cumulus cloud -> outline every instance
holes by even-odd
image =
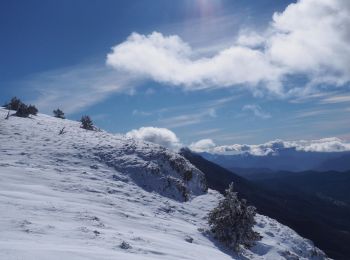
[[[242,111],[246,111],[251,112],[255,115],[254,116],[264,119],[272,118],[270,117],[272,116],[268,113],[263,111],[261,107],[258,105],[245,105],[242,109]]]
[[[293,147],[295,147],[297,151],[298,150],[310,152],[314,151],[315,152],[336,152],[349,151],[350,149],[350,143],[343,142],[341,139],[337,138],[324,138],[324,139],[308,141],[303,140],[296,142],[287,142],[286,146]]]
[[[140,127],[142,128],[132,130],[125,134],[129,138],[133,138],[158,144],[167,148],[175,150],[181,148],[181,144],[179,139],[178,138],[175,133],[170,130],[165,128],[147,127]]]
[[[290,86],[288,90],[283,83],[286,77],[301,74],[307,77],[308,81],[303,90],[309,90],[311,86],[317,86],[323,84],[344,85],[350,81],[350,44],[350,3],[346,0],[300,0],[297,2],[289,5],[283,12],[274,14],[267,30],[263,32],[245,31],[241,32],[232,46],[221,51],[210,57],[205,56],[199,57],[195,55],[196,51],[178,36],[166,36],[157,32],[147,35],[134,33],[124,42],[114,47],[107,57],[107,64],[120,71],[126,71],[159,82],[183,87],[187,89],[217,88],[244,85],[255,91],[264,87],[268,92],[280,95],[297,92]]]
[[[237,39],[237,45],[244,46],[252,48],[255,48],[263,46],[265,42],[265,37],[264,39],[263,35],[256,33],[258,32],[250,31],[241,31]]]
[[[124,42],[114,47],[112,51],[107,57],[107,64],[119,70],[129,72],[163,83],[182,86],[189,89],[198,89],[214,87],[227,87],[241,84],[256,85],[261,82],[265,82],[269,85],[269,89],[277,93],[281,90],[277,80],[282,73],[281,69],[271,65],[269,61],[264,54],[259,51],[241,46],[234,46],[224,50],[212,57],[193,58],[194,52],[189,45],[177,36],[165,36],[157,32],[147,35],[142,35],[134,33]]]
[[[272,61],[287,67],[292,73],[306,73],[318,81],[329,81],[333,83],[342,84],[349,81],[350,77],[350,70],[348,65],[350,61],[350,48],[349,44],[350,38],[350,3],[346,0],[301,0],[296,3],[288,6],[283,13],[275,13],[273,17],[272,32],[268,39],[268,53]]]
[[[201,140],[200,140],[191,144],[189,147],[192,150],[196,152],[203,152],[208,151],[215,147],[216,145],[212,139],[203,139]]]
[[[188,147],[195,152],[207,152],[215,154],[235,155],[242,154],[250,154],[256,156],[278,155],[282,151],[286,149],[293,149],[297,151],[312,152],[341,152],[350,151],[350,143],[336,137],[332,137],[330,138],[326,138],[315,140],[304,140],[290,141],[276,140],[261,144],[253,145],[243,144],[221,145],[216,145],[212,139],[202,139],[196,142],[191,143]],[[165,147],[176,151],[180,149],[183,145],[175,133],[170,130],[165,128],[149,127],[140,127],[142,128],[132,130],[126,133],[126,137],[133,138],[158,144]]]
[[[282,150],[287,149],[294,149],[298,151],[313,152],[339,152],[350,151],[350,143],[344,141],[338,138],[333,137],[331,138],[325,138],[317,140],[311,140],[289,141],[277,140],[257,145],[236,144],[220,146],[209,147],[203,151],[219,154],[225,154],[230,155],[241,154],[245,153],[257,156],[276,155]]]

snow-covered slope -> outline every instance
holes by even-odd
[[[146,143],[107,133],[87,131],[79,128],[79,123],[40,115],[30,118],[11,117],[5,121],[6,111],[0,108],[0,259],[8,260],[17,259],[100,259],[271,259],[324,259],[324,254],[313,246],[311,242],[300,237],[292,230],[267,217],[258,215],[256,229],[264,237],[250,250],[243,250],[240,255],[232,254],[223,248],[206,233],[206,215],[218,202],[221,197],[216,191],[208,190],[202,173],[181,156],[154,144]],[[65,133],[59,136],[59,131],[64,127]]]

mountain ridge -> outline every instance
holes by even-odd
[[[324,171],[334,170],[335,171],[343,171],[350,170],[350,151],[333,152],[298,151],[294,148],[287,148],[278,151],[277,153],[272,153],[265,155],[256,155],[248,153],[245,153],[233,155],[229,155],[205,152],[200,152],[201,155],[208,160],[229,169],[265,169],[273,171],[305,171],[309,170]]]
[[[291,227],[304,236],[312,240],[332,257],[336,259],[346,259],[350,252],[347,245],[350,240],[350,224],[348,220],[350,216],[350,207],[344,207],[336,203],[331,199],[325,196],[321,196],[315,192],[307,191],[308,184],[312,183],[312,178],[306,183],[302,189],[296,185],[289,187],[295,173],[289,173],[290,178],[284,182],[280,181],[275,183],[274,175],[282,179],[283,174],[275,173],[257,173],[256,176],[271,175],[271,177],[266,179],[245,179],[243,175],[236,174],[204,158],[199,154],[192,152],[188,149],[183,149],[181,152],[185,157],[205,174],[208,181],[209,188],[216,189],[222,193],[229,184],[233,181],[240,197],[248,199],[248,203],[255,205],[260,213],[276,219],[282,223]],[[334,238],[329,242],[329,237]],[[332,187],[331,183],[328,187]]]
[[[203,173],[180,155],[154,144],[143,142],[104,132],[88,131],[81,129],[78,122],[63,120],[40,114],[31,118],[20,118],[13,116],[5,121],[7,111],[0,108],[0,178],[0,226],[4,229],[0,234],[0,258],[9,260],[22,258],[31,260],[52,259],[132,259],[225,259],[279,259],[283,256],[296,257],[303,259],[326,259],[324,253],[315,247],[312,242],[299,236],[296,232],[272,219],[262,215],[257,215],[254,229],[264,237],[252,249],[244,249],[238,254],[228,251],[212,238],[206,231],[208,227],[206,216],[210,210],[214,208],[222,197],[219,193],[208,188],[202,177]],[[60,130],[65,126],[65,133],[60,135]],[[182,188],[178,189],[175,183],[180,183]],[[183,188],[188,195],[187,200],[183,193]],[[173,184],[168,186],[169,176]]]

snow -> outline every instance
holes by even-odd
[[[21,259],[29,260],[68,259],[193,259],[295,259],[324,259],[323,253],[313,246],[312,242],[302,238],[289,228],[268,217],[257,215],[257,223],[255,228],[263,237],[252,250],[243,249],[240,254],[234,254],[225,249],[209,235],[206,216],[222,197],[215,191],[207,190],[203,174],[180,155],[159,146],[104,132],[94,132],[81,129],[78,122],[59,119],[40,114],[31,118],[18,118],[13,116],[5,120],[7,110],[0,109],[0,259],[8,260]],[[64,135],[58,135],[63,126],[65,131]]]

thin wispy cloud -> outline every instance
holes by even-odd
[[[73,113],[81,110],[100,102],[114,93],[121,93],[132,94],[138,78],[128,74],[120,74],[103,65],[91,64],[80,64],[75,66],[45,72],[33,75],[20,82],[16,82],[24,89],[30,89],[37,93],[37,98],[31,101],[37,105],[41,111],[49,113],[55,108],[59,107],[67,113]]]
[[[132,111],[132,115],[135,116],[151,116],[152,114],[152,112],[148,112],[136,109]]]
[[[335,114],[342,115],[342,112],[347,110],[345,109],[347,108],[339,108],[327,107],[329,108],[303,110],[297,111],[295,116],[294,117],[294,118],[301,119],[310,117],[321,116],[331,115]]]
[[[315,92],[314,93],[310,93],[306,95],[301,95],[292,99],[293,100],[289,100],[290,103],[298,104],[302,103],[306,103],[314,101],[319,101],[323,99],[331,96],[338,92],[334,91],[324,92],[322,92],[315,90]]]
[[[138,109],[134,109],[132,113],[133,116],[151,116],[153,115],[158,117],[159,121],[163,122],[171,119],[174,121],[183,121],[185,126],[189,124],[187,122],[189,117],[197,119],[193,121],[193,125],[200,122],[203,120],[197,120],[198,117],[203,118],[207,115],[212,118],[216,117],[216,110],[223,108],[227,104],[239,98],[239,94],[234,96],[231,96],[223,98],[214,99],[202,102],[194,103],[187,105],[177,105],[179,106],[166,107],[154,110],[149,110],[149,111]],[[190,110],[193,111],[194,107],[198,113],[193,116],[185,115],[183,113]],[[178,116],[174,116],[173,114],[179,114]],[[167,117],[169,119],[163,119]]]
[[[313,111],[304,111],[297,113],[298,114],[294,117],[297,118],[304,118],[317,116],[327,114],[330,112],[327,110],[315,110]]]
[[[250,140],[253,138],[255,133],[251,132],[252,131],[249,131],[245,132],[234,132],[223,134],[215,135],[215,140],[219,142],[225,143],[230,142],[228,143],[235,142],[242,142]]]
[[[163,113],[164,112],[175,112],[183,110],[189,110],[189,109],[193,110],[194,106],[197,110],[208,110],[212,109],[213,110],[217,110],[223,107],[227,104],[235,100],[240,98],[240,95],[236,95],[232,96],[215,99],[211,99],[207,101],[195,103],[192,103],[188,105],[180,105],[171,107],[167,107],[156,111],[155,112]]]
[[[318,129],[322,129],[324,131],[334,131],[338,132],[340,131],[345,132],[349,131],[350,114],[349,116],[345,114],[339,117],[331,118],[324,118],[323,120],[319,120],[312,122],[308,123],[310,129],[309,129],[311,133]]]
[[[203,130],[195,131],[192,136],[199,136],[210,135],[221,131],[223,129],[217,128],[213,128],[211,129],[207,129]]]
[[[239,30],[247,22],[248,12],[241,10],[228,14],[223,10],[214,15],[203,19],[196,17],[189,17],[184,21],[163,25],[165,26],[160,26],[159,31],[167,35],[178,35],[192,46],[193,45],[194,57],[200,57],[203,55],[209,56],[214,55],[221,50],[230,47],[235,40],[236,35],[231,33]]]
[[[262,110],[262,109],[259,105],[249,104],[251,105],[247,105],[243,106],[242,111],[249,112],[251,112],[254,116],[259,118],[266,119],[271,118],[271,114],[268,113]]]
[[[341,95],[337,96],[334,96],[326,98],[321,100],[320,103],[325,104],[332,104],[341,103],[350,102],[350,95]]]
[[[208,110],[196,113],[186,114],[170,117],[165,118],[158,121],[160,124],[165,126],[169,128],[176,128],[181,127],[198,124],[216,117],[216,110],[214,109],[208,109]]]

